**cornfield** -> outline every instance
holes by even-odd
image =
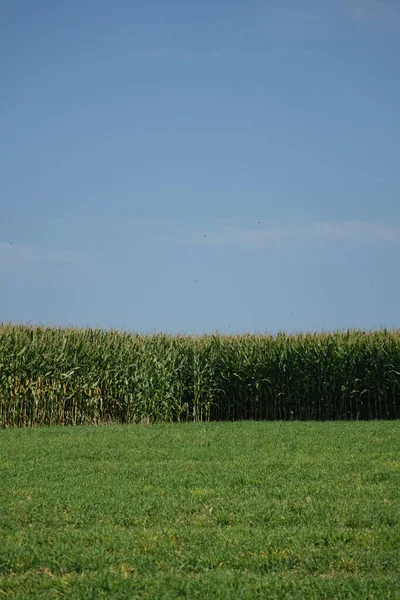
[[[92,424],[111,422],[195,421],[255,419],[266,420],[396,419],[400,417],[400,330],[380,330],[369,332],[351,330],[344,332],[287,335],[282,333],[275,336],[242,334],[237,336],[215,335],[194,336],[146,335],[95,329],[69,329],[3,324],[0,328],[0,419],[3,427],[17,427],[43,425]]]

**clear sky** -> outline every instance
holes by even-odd
[[[0,321],[97,326],[168,332],[292,331],[400,326],[400,4],[398,0],[169,0],[0,0]]]

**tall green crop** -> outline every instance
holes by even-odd
[[[92,424],[110,422],[176,421],[181,420],[297,419],[308,420],[347,419],[387,419],[400,417],[400,332],[384,330],[370,332],[354,331],[317,334],[240,335],[236,336],[214,335],[194,336],[144,335],[95,329],[68,329],[5,325],[0,325],[0,421],[3,427],[60,424]]]

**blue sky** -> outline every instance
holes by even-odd
[[[140,331],[201,332],[222,331],[299,331],[400,326],[400,185],[399,181],[400,133],[400,4],[392,0],[272,0],[166,1],[45,0],[2,0],[0,7],[0,321],[125,328]]]

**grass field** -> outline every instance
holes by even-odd
[[[150,426],[128,426],[14,429],[0,430],[0,597],[27,598],[175,598],[302,599],[373,599],[400,598],[399,563],[400,551],[400,421],[371,422],[260,422],[161,424]]]

